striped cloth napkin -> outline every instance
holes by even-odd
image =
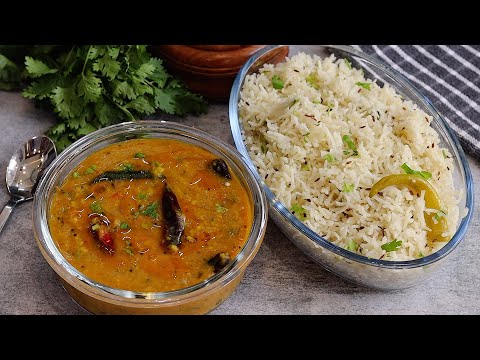
[[[409,79],[425,96],[429,98],[446,120],[459,139],[464,150],[480,159],[480,45],[365,45],[352,45],[355,49],[360,50],[379,59]]]

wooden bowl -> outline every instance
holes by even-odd
[[[149,47],[152,54],[163,59],[168,70],[174,75],[183,81],[189,89],[210,99],[220,101],[227,101],[229,97],[232,84],[238,72],[245,62],[256,52],[267,45],[153,45]],[[289,47],[282,47],[271,53],[265,61],[276,64],[284,59],[288,55]]]

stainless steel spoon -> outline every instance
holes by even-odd
[[[18,203],[32,199],[38,182],[43,172],[53,160],[56,156],[56,149],[52,140],[44,135],[38,137],[34,137],[27,141],[22,148],[17,150],[10,160],[7,168],[6,177],[6,184],[11,197],[0,214],[0,232],[1,232],[13,209]]]

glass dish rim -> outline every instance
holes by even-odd
[[[460,164],[458,171],[462,172],[465,183],[465,206],[469,209],[467,215],[461,219],[457,230],[450,241],[437,251],[425,257],[413,260],[393,261],[369,258],[344,249],[332,243],[309,228],[289,212],[287,208],[278,200],[259,175],[251,159],[242,137],[239,118],[237,108],[241,87],[246,76],[255,62],[265,54],[277,48],[290,45],[270,45],[260,50],[250,57],[240,70],[235,79],[230,93],[229,104],[229,119],[234,142],[238,150],[246,159],[254,174],[256,179],[261,185],[269,204],[287,221],[310,240],[320,247],[349,260],[378,268],[403,270],[427,266],[443,258],[452,252],[464,237],[470,223],[474,209],[473,180],[468,161],[456,135],[430,100],[424,95],[404,76],[381,61],[348,45],[317,45],[322,47],[340,50],[365,60],[377,70],[387,75],[412,92],[416,99],[409,98],[416,103],[420,103],[428,109],[437,123],[443,130],[446,135],[445,141],[450,143]]]
[[[137,120],[135,121],[118,123],[98,130],[79,139],[62,152],[50,165],[40,180],[34,197],[33,216],[33,225],[35,236],[42,253],[55,272],[71,286],[87,295],[127,305],[131,303],[135,306],[180,304],[207,295],[212,291],[223,287],[235,279],[249,264],[258,251],[266,231],[268,216],[268,205],[264,194],[253,173],[242,155],[231,145],[209,133],[193,127],[165,120]],[[225,155],[229,161],[233,161],[241,173],[242,180],[247,186],[252,198],[253,217],[252,228],[246,243],[235,259],[225,268],[213,276],[199,283],[186,288],[171,291],[157,292],[143,292],[118,289],[99,283],[84,275],[66,260],[55,245],[48,228],[47,213],[47,201],[40,201],[50,193],[56,177],[57,168],[63,167],[82,154],[86,147],[92,146],[96,143],[138,131],[150,131],[159,134],[163,133],[174,134],[185,139],[189,138],[199,142],[209,151],[215,150]]]

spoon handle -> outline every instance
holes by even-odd
[[[15,199],[10,199],[4,207],[1,213],[0,214],[0,234],[2,230],[10,215],[12,211],[15,206],[19,201]]]

